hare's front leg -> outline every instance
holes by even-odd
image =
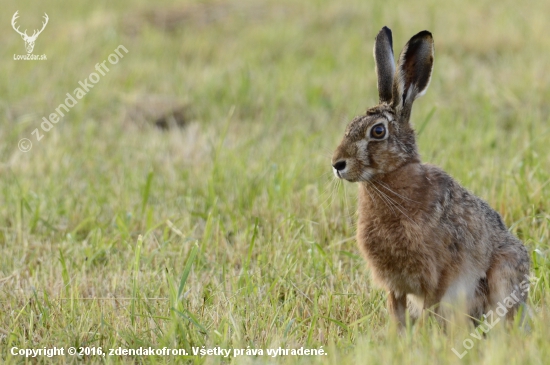
[[[401,329],[406,325],[406,318],[407,302],[406,295],[404,294],[397,296],[395,292],[391,291],[388,291],[387,302],[389,312],[393,319],[397,321]]]

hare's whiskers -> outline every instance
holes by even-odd
[[[373,193],[377,195],[384,203],[388,208],[390,208],[393,214],[396,215],[396,213],[394,209],[393,210],[393,205],[388,201],[386,197],[382,195],[380,191],[371,183],[373,182],[369,182],[369,185],[374,187],[375,188],[375,192],[373,189]]]
[[[380,184],[380,186],[388,190],[392,193],[406,200],[417,203],[421,203],[417,201],[404,196],[398,193],[391,189],[388,185],[383,183],[382,181],[373,179],[373,181],[379,184]]]
[[[421,227],[408,215],[403,211],[406,210],[403,206],[394,200],[392,199],[386,194],[381,191],[377,188],[376,187],[374,183],[370,185],[373,186],[379,193],[383,195],[392,202],[394,203],[394,207],[398,209],[409,221],[419,228]],[[403,208],[403,210],[399,208],[399,207]],[[395,210],[394,213],[395,215]]]

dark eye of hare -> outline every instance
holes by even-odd
[[[374,139],[379,139],[383,138],[386,134],[386,129],[384,125],[382,124],[378,124],[371,129],[371,137],[376,138]]]

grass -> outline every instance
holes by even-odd
[[[549,241],[550,206],[549,99],[547,16],[550,4],[541,1],[524,6],[512,1],[387,2],[261,1],[156,2],[154,6],[146,1],[95,2],[85,5],[48,0],[37,6],[10,2],[6,6],[0,68],[5,81],[0,85],[2,125],[0,215],[0,357],[4,363],[74,363],[75,357],[25,359],[11,354],[11,348],[89,347],[114,348],[185,348],[190,356],[84,356],[90,362],[154,364],[180,362],[199,364],[297,363],[312,364],[356,363],[541,364],[549,357],[547,323],[550,280]],[[512,231],[525,242],[533,258],[532,274],[539,279],[530,292],[533,321],[531,334],[496,327],[461,359],[456,356],[471,331],[458,326],[445,334],[435,323],[411,328],[402,336],[397,336],[385,309],[385,294],[370,284],[369,273],[354,243],[356,195],[355,185],[334,183],[328,162],[349,120],[377,102],[372,46],[375,34],[384,24],[393,29],[396,53],[415,32],[428,28],[435,36],[436,54],[434,74],[428,94],[414,104],[413,119],[420,133],[418,141],[423,160],[439,165],[498,210]],[[32,133],[49,114],[120,44],[130,51],[38,142]],[[180,102],[187,114],[184,127],[164,131],[136,120],[134,111],[150,98]],[[328,356],[243,357],[193,356],[192,347],[248,349],[323,347]],[[22,39],[7,28],[10,16],[19,9],[21,29],[39,25],[45,11],[51,20],[36,42],[34,54],[47,54],[48,61],[13,61],[13,54],[25,54]],[[22,154],[16,145],[21,138],[30,138],[34,147]]]

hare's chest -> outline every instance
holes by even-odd
[[[374,280],[386,288],[404,294],[411,293],[422,295],[434,284],[433,276],[437,269],[436,261],[432,253],[427,250],[426,246],[418,243],[423,239],[415,232],[407,231],[407,227],[402,225],[398,227],[378,224],[359,224],[357,239],[360,248],[366,259]]]

